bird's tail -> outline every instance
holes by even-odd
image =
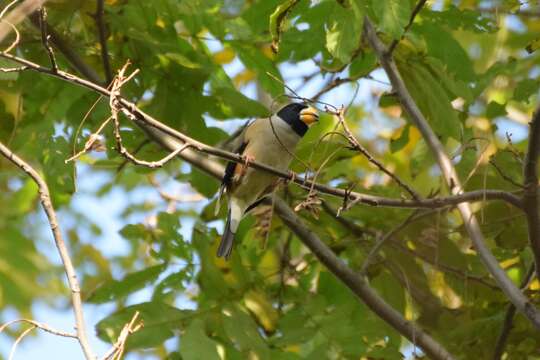
[[[231,196],[229,203],[229,208],[226,222],[222,238],[217,251],[217,257],[224,257],[227,261],[231,254],[233,246],[235,235],[240,221],[242,216],[243,211],[234,200]]]

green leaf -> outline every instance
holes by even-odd
[[[428,55],[439,59],[442,63],[446,65],[449,73],[453,74],[457,78],[469,82],[474,81],[476,77],[471,59],[458,41],[457,42],[449,31],[433,24],[427,23],[418,27],[426,42],[428,50]]]
[[[408,1],[394,0],[372,0],[372,7],[378,21],[378,23],[382,31],[389,34],[394,39],[398,40],[401,36],[405,27],[409,22],[411,11]]]
[[[425,65],[412,59],[405,63],[403,62],[397,62],[398,67],[407,87],[423,114],[433,127],[436,133],[444,138],[451,137],[455,139],[460,139],[461,123],[456,112],[453,108],[447,93],[441,85],[440,81],[433,76],[426,67]]]
[[[377,64],[377,60],[376,56],[373,52],[369,51],[361,54],[361,56],[356,57],[351,64],[349,68],[349,76],[352,78],[357,78],[365,76],[375,69]]]
[[[36,184],[33,180],[29,179],[23,183],[23,185],[13,196],[11,200],[13,205],[9,208],[13,215],[24,214],[31,210],[35,206],[35,201],[38,195],[38,188]]]
[[[210,339],[207,335],[204,328],[204,322],[200,319],[196,319],[190,323],[181,339],[180,352],[183,360],[220,360],[221,358],[218,352],[218,344]]]
[[[519,82],[514,90],[513,99],[519,102],[529,103],[529,100],[532,95],[537,93],[540,85],[540,81],[532,79],[524,79]]]
[[[254,47],[243,45],[239,43],[233,43],[232,46],[237,53],[239,58],[246,67],[256,72],[261,86],[273,96],[277,96],[283,93],[282,77],[276,65],[260,50]]]
[[[348,4],[351,8],[346,8],[338,3],[334,6],[334,10],[327,25],[326,40],[326,47],[332,56],[343,63],[348,63],[352,57],[353,53],[360,45],[359,43],[363,24],[363,10],[359,0],[351,0]]]
[[[189,181],[192,187],[206,197],[209,198],[213,197],[216,193],[218,189],[220,184],[216,179],[209,175],[194,167],[189,176]]]
[[[395,278],[385,271],[383,271],[376,277],[371,281],[371,285],[375,288],[380,296],[394,309],[400,313],[403,314],[405,310],[405,297],[403,289],[400,284]]]
[[[165,263],[160,265],[152,266],[140,271],[129,273],[120,280],[111,280],[104,283],[104,284],[94,291],[87,301],[98,304],[120,299],[125,297],[132,293],[145,287],[156,280],[162,272],[166,269],[167,265]]]
[[[268,358],[269,349],[260,334],[257,325],[251,317],[243,311],[235,307],[225,307],[225,314],[223,317],[223,325],[226,332],[230,339],[239,347],[241,351],[254,351],[258,356],[258,358],[264,359]]]
[[[128,349],[147,348],[161,345],[167,339],[174,336],[173,330],[182,329],[185,325],[187,320],[194,316],[195,312],[188,310],[181,310],[161,302],[157,301],[142,303],[124,308],[110,315],[102,320],[96,325],[96,329],[98,337],[105,341],[112,343],[116,341],[123,327],[131,321],[135,313],[139,312],[138,320],[143,322],[144,326],[128,337],[127,345]]]
[[[269,110],[260,103],[247,97],[233,88],[225,87],[220,87],[213,90],[213,94],[220,102],[221,110],[225,116],[231,118],[266,117],[270,114]]]
[[[410,124],[406,124],[401,133],[400,137],[396,139],[391,139],[390,142],[390,150],[393,154],[394,153],[402,149],[408,144],[409,140],[409,136]]]
[[[284,347],[288,345],[292,345],[306,342],[314,337],[319,328],[313,323],[309,323],[309,318],[300,307],[288,311],[284,316],[281,317],[278,325],[279,331],[279,335],[273,342],[274,345],[280,347]],[[298,324],[303,324],[303,326],[298,326]]]
[[[427,145],[422,138],[416,145],[410,157],[410,168],[411,176],[414,177],[421,173],[421,172],[426,171],[427,166],[429,166],[433,161]]]
[[[125,226],[118,232],[122,235],[122,236],[129,240],[134,241],[141,241],[139,240],[144,239],[148,236],[149,232],[149,231],[144,225],[140,224],[129,224]]]
[[[492,101],[487,105],[486,111],[486,115],[489,119],[493,119],[497,117],[504,116],[507,114],[506,109],[506,104],[499,104],[498,102]]]

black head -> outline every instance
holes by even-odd
[[[283,120],[290,125],[295,132],[300,136],[303,136],[307,131],[310,125],[317,121],[318,121],[318,117],[317,110],[307,105],[298,103],[290,103],[278,111],[277,115]]]

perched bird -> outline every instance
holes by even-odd
[[[228,259],[232,251],[235,234],[242,218],[251,210],[261,203],[265,196],[272,191],[277,181],[277,177],[265,172],[248,167],[249,162],[255,160],[280,170],[286,170],[291,162],[296,145],[314,122],[318,121],[318,114],[316,109],[307,105],[298,103],[290,103],[282,108],[274,115],[268,118],[261,118],[248,125],[239,137],[235,152],[244,156],[245,164],[231,162],[227,164],[220,191],[220,196],[224,191],[228,196],[228,212],[224,232],[216,255]]]

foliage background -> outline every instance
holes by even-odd
[[[363,16],[371,16],[386,43],[403,36],[393,55],[413,97],[452,156],[467,191],[481,189],[520,190],[527,126],[538,99],[540,69],[537,49],[540,11],[537,4],[512,1],[429,1],[404,35],[416,2],[388,0],[300,1],[288,12],[278,32],[273,14],[284,1],[202,0],[172,0],[146,1],[106,0],[104,17],[111,69],[119,69],[128,60],[141,72],[121,91],[159,120],[205,143],[217,146],[248,118],[266,115],[285,91],[280,79],[306,97],[316,96],[335,105],[348,104],[347,123],[373,155],[424,196],[447,194],[438,169],[417,129],[406,119],[370,47],[361,39]],[[109,114],[108,100],[101,100],[82,124],[82,119],[97,99],[97,94],[30,71],[0,75],[0,140],[42,172],[50,187],[82,284],[88,320],[102,341],[113,342],[136,308],[141,311],[146,327],[129,338],[130,358],[217,359],[223,351],[230,359],[371,358],[395,359],[414,352],[412,345],[361,304],[274,216],[270,229],[258,216],[243,222],[230,263],[214,258],[224,215],[212,215],[218,182],[179,160],[155,171],[127,164],[115,150],[111,128],[105,131],[104,152],[91,152],[74,163],[64,163]],[[397,231],[368,270],[369,282],[395,309],[424,328],[460,359],[490,358],[509,302],[480,263],[454,207],[428,212]],[[0,160],[0,323],[19,317],[37,317],[46,322],[49,311],[68,308],[64,279],[37,199],[36,186],[9,163]],[[320,138],[336,126],[335,118],[326,115],[301,143],[296,154],[313,169],[321,169],[317,181],[344,188],[353,183],[364,192],[395,198],[408,195],[360,154],[347,149],[339,136]],[[401,225],[414,210],[359,206],[346,211],[341,222],[324,209],[298,212],[311,228],[352,268],[358,270],[378,237]],[[524,214],[501,202],[482,202],[474,206],[491,249],[512,280],[520,284],[533,261]],[[48,1],[48,23],[101,79],[108,77],[104,69],[93,1]],[[517,315],[506,349],[513,359],[539,357],[540,337],[524,317]],[[49,64],[38,31],[29,19],[19,26],[22,38],[16,54],[43,64]],[[145,135],[124,118],[123,138],[127,148],[136,149]],[[290,183],[279,192],[294,206],[304,199],[307,192]],[[137,153],[138,158],[157,159],[165,154],[158,146],[146,145]],[[535,279],[525,292],[535,302],[540,284]],[[59,67],[73,71],[73,65],[57,50]],[[336,210],[342,201],[324,196],[326,207]],[[177,194],[181,201],[169,201],[161,192]],[[270,46],[279,34],[279,51],[275,54]],[[305,164],[294,162],[293,170],[305,173]],[[12,339],[1,343],[6,357]],[[18,334],[15,327],[3,336]]]

